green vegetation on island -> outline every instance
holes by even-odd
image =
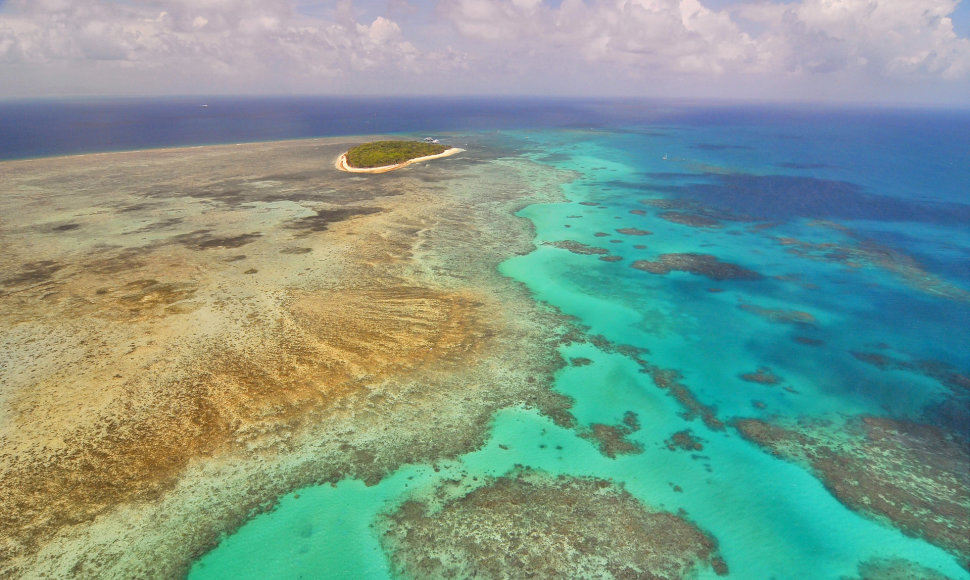
[[[359,168],[373,168],[402,163],[416,158],[444,153],[450,147],[434,143],[411,141],[377,141],[359,145],[350,149],[346,154],[347,163],[350,167]]]

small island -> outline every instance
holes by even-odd
[[[361,144],[352,148],[338,158],[335,165],[339,170],[351,172],[380,173],[391,171],[402,168],[413,163],[449,156],[463,151],[463,149],[445,146],[437,143],[414,141],[400,141],[386,140]]]

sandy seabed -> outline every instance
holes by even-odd
[[[556,201],[564,177],[517,160],[492,160],[502,170],[485,172],[482,164],[447,163],[377,177],[336,171],[331,160],[354,143],[333,139],[102,154],[0,163],[0,367],[0,577],[177,577],[222,537],[293,489],[352,476],[375,482],[400,465],[453,457],[481,445],[494,410],[518,404],[538,409],[561,424],[570,424],[569,401],[548,389],[561,362],[555,347],[572,328],[561,317],[534,304],[523,288],[497,275],[496,264],[515,253],[531,251],[531,229],[512,212],[526,203]]]

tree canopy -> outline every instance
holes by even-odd
[[[443,153],[449,148],[444,145],[415,141],[376,141],[362,144],[351,148],[346,155],[348,165],[355,168],[371,168],[397,164],[416,158]]]

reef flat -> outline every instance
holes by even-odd
[[[451,163],[365,177],[336,171],[331,160],[351,145],[346,138],[103,154],[9,162],[0,165],[0,347],[0,499],[0,577],[177,577],[222,537],[293,489],[352,476],[374,483],[401,464],[450,458],[481,445],[495,409],[515,406],[536,409],[561,425],[570,425],[569,399],[550,390],[553,373],[564,364],[555,348],[571,327],[567,319],[533,302],[523,287],[497,274],[496,265],[513,254],[531,251],[532,226],[512,212],[529,203],[557,201],[566,172],[538,171],[526,160],[489,159],[490,171],[471,153]]]

